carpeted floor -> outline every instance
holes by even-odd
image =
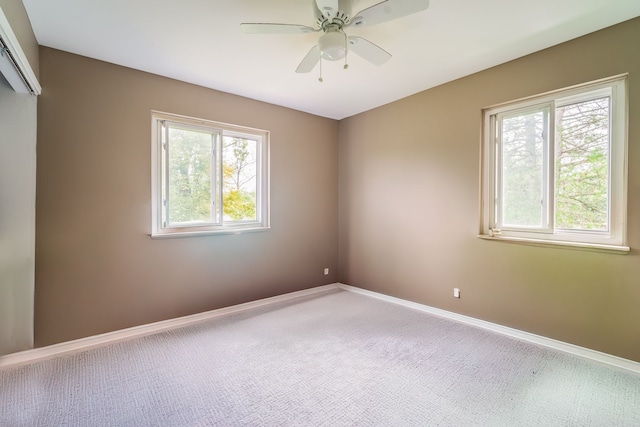
[[[640,375],[592,362],[351,292],[339,290],[258,309],[143,338],[14,369],[0,371],[0,426],[367,426],[640,426]]]

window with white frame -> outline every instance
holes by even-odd
[[[490,108],[484,110],[482,213],[481,237],[544,244],[559,244],[608,250],[628,251],[626,244],[626,164],[627,140],[626,76],[621,76]]]
[[[152,117],[152,236],[177,236],[219,233],[232,233],[261,230],[269,227],[269,186],[268,163],[269,133],[265,131],[164,113],[153,112]]]

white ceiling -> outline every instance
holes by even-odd
[[[243,34],[238,25],[242,22],[264,22],[291,23],[314,26],[312,0],[23,0],[38,42],[42,45],[231,93],[335,119],[342,119],[458,78],[629,19],[640,15],[640,0],[433,0],[426,11],[369,28],[347,28],[347,34],[364,37],[393,54],[390,61],[378,67],[349,54],[349,69],[344,71],[342,62],[323,62],[323,83],[318,82],[318,68],[308,74],[298,74],[293,71],[322,33],[272,35],[268,34]],[[355,0],[354,12],[375,4],[381,0]]]

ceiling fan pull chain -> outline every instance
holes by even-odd
[[[322,73],[322,57],[320,57],[320,65],[319,69],[320,75],[318,81],[322,83],[323,82]]]
[[[348,40],[346,36],[346,34],[344,39],[345,41],[345,57],[344,55],[345,62],[343,67],[345,70],[348,69],[347,57],[348,55]]]

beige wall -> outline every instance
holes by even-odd
[[[640,133],[640,56],[638,52],[640,22],[639,18],[424,92],[342,121],[339,126],[340,281],[346,283],[467,315],[635,360],[640,361]],[[617,255],[565,249],[543,248],[476,239],[479,228],[479,157],[482,107],[627,72],[629,76],[629,182],[628,235],[631,255]],[[461,287],[461,299],[452,298],[453,287]]]
[[[338,170],[337,122],[303,113],[42,47],[40,61],[43,92],[39,102],[35,344],[39,346],[208,310],[337,281]],[[263,129],[271,131],[271,231],[204,237],[152,240],[149,236],[151,225],[151,109]],[[323,276],[323,267],[330,267],[330,275]]]
[[[0,355],[28,349],[33,346],[35,243],[36,144],[37,100],[34,96],[15,93],[0,73],[0,226]],[[12,0],[0,0],[0,5],[12,29],[17,36],[24,51],[37,54],[38,48],[28,19],[20,1]],[[37,62],[30,64],[37,73]]]

